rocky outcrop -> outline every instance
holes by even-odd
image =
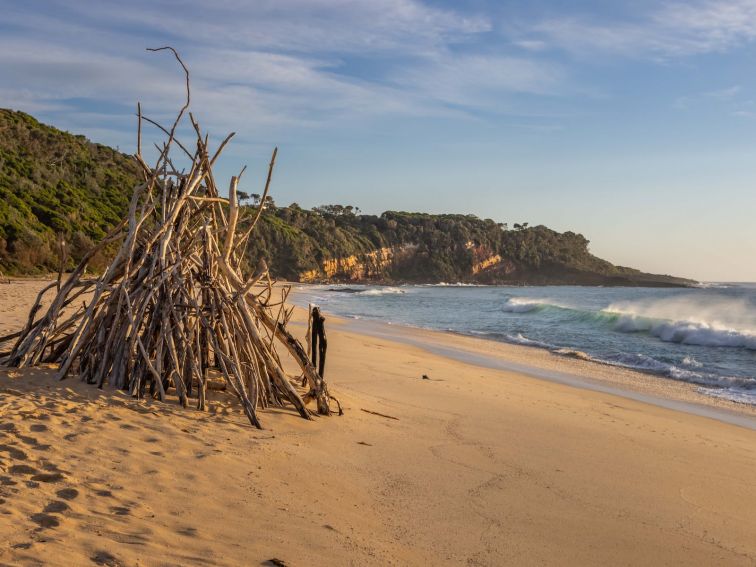
[[[472,274],[475,275],[487,269],[495,266],[501,263],[502,259],[500,255],[496,254],[488,257],[480,261],[473,264],[472,269]]]
[[[352,281],[350,282],[373,280],[373,281],[387,279],[388,275],[396,262],[403,261],[418,247],[411,244],[398,247],[384,247],[362,254],[325,260],[321,265],[320,269],[307,271],[299,273],[299,282],[310,283],[325,281]]]
[[[362,254],[325,260],[318,269],[300,272],[298,278],[299,282],[308,283],[346,281],[350,282],[369,281],[391,281],[404,278],[396,278],[397,272],[401,272],[401,266],[417,261],[416,254],[418,247],[415,243],[398,247],[384,247]],[[472,267],[468,277],[474,278],[487,270],[492,270],[500,268],[508,274],[516,268],[509,262],[505,262],[499,254],[494,254],[488,247],[476,245],[473,241],[465,242],[465,248],[472,256]]]
[[[494,253],[488,246],[478,245],[470,241],[465,244],[465,249],[469,251],[472,255],[472,262],[471,275],[474,276],[485,270],[496,266],[502,262],[502,258],[500,254]]]

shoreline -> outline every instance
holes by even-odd
[[[756,430],[756,407],[706,395],[697,391],[699,386],[659,375],[616,366],[593,360],[577,360],[542,347],[512,344],[491,339],[479,338],[452,331],[440,331],[401,325],[389,325],[374,321],[355,321],[342,317],[343,330],[414,346],[433,354],[463,363],[490,369],[514,372],[531,378],[612,395],[720,421]],[[544,364],[539,355],[534,355],[531,351],[548,354],[554,361],[554,365]],[[463,340],[451,344],[442,344],[444,334]],[[495,352],[494,345],[506,345],[506,352]],[[485,343],[485,348],[475,344],[479,342]],[[660,380],[670,383],[656,384]],[[601,368],[606,370],[601,377]],[[338,316],[330,315],[332,320]]]
[[[434,354],[462,362],[496,370],[512,371],[538,379],[609,394],[746,427],[756,430],[756,405],[738,402],[705,394],[698,390],[703,386],[655,373],[607,363],[593,359],[582,359],[537,345],[522,345],[451,330],[441,330],[364,318],[351,318],[329,312],[326,304],[324,313],[327,317],[349,331],[415,346]],[[291,287],[292,301],[296,303],[297,296],[304,298],[308,292],[297,288],[306,284],[287,282]]]

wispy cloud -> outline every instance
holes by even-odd
[[[631,57],[652,57],[664,59],[716,52],[723,52],[756,39],[756,0],[705,0],[693,2],[665,2],[654,5],[655,9],[640,14],[633,20],[612,20],[604,21],[588,17],[562,17],[549,19],[526,28],[521,41],[542,41],[556,48],[563,49],[576,53],[589,54],[593,57],[618,54]]]
[[[179,71],[169,54],[147,54],[144,47],[171,44],[179,49],[192,70],[193,101],[202,109],[204,122],[216,130],[238,129],[261,136],[326,127],[369,127],[371,122],[408,117],[437,117],[467,120],[495,114],[535,115],[541,111],[539,100],[586,95],[595,87],[589,83],[573,84],[571,63],[558,52],[661,59],[726,50],[750,42],[756,37],[756,0],[666,2],[634,17],[608,20],[563,15],[501,31],[491,13],[440,7],[421,0],[219,0],[210,4],[194,0],[178,4],[170,0],[138,0],[124,4],[91,0],[43,2],[18,3],[5,7],[0,38],[0,105],[28,110],[91,134],[95,128],[86,117],[105,110],[97,133],[111,132],[103,141],[123,145],[133,136],[122,126],[139,99],[156,118],[167,117],[184,97]],[[694,98],[679,97],[679,105],[691,104]]]
[[[177,106],[182,96],[181,82],[171,57],[144,53],[144,47],[171,43],[181,51],[192,71],[193,97],[214,127],[264,131],[283,127],[310,128],[325,124],[392,116],[461,116],[503,105],[505,96],[525,92],[541,96],[558,87],[565,73],[557,64],[538,58],[479,49],[494,29],[486,16],[433,7],[418,0],[282,0],[186,2],[178,10],[175,2],[138,0],[125,4],[85,0],[74,2],[47,2],[45,11],[21,4],[9,8],[4,16],[5,31],[0,38],[0,69],[4,78],[0,105],[52,113],[67,110],[66,120],[92,109],[82,108],[82,100],[130,108],[141,99],[149,111],[161,117]]]
[[[221,44],[258,49],[298,52],[369,52],[402,50],[409,54],[421,53],[451,41],[463,41],[471,35],[489,31],[492,27],[487,18],[431,7],[416,0],[379,0],[365,1],[343,0],[260,0],[253,2],[242,0],[223,0],[210,4],[195,1],[183,3],[179,11],[173,2],[139,0],[126,4],[106,3],[91,0],[77,3],[70,7],[82,18],[105,25],[116,20],[121,25],[138,26],[145,31],[212,45]]]
[[[558,65],[520,57],[487,55],[466,55],[451,57],[443,55],[415,68],[405,69],[397,78],[403,85],[411,87],[413,91],[423,93],[424,98],[433,99],[446,103],[464,106],[467,105],[489,109],[495,108],[502,103],[500,93],[523,93],[547,95],[560,90],[564,72]]]

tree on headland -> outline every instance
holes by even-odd
[[[345,216],[355,216],[355,213],[361,213],[361,210],[357,207],[350,205],[328,204],[313,208],[314,212],[323,216],[332,216],[336,217]]]

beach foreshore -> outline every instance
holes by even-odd
[[[534,346],[525,346],[453,333],[369,321],[332,317],[345,331],[381,338],[414,346],[431,353],[462,362],[491,369],[516,372],[525,376],[610,394],[719,420],[756,430],[756,406],[709,395],[699,385],[633,369],[594,361],[579,351],[552,350]]]
[[[217,392],[207,413],[182,409],[175,403],[137,401],[107,388],[101,391],[74,379],[54,383],[50,369],[0,370],[0,564],[257,565],[276,557],[290,565],[590,565],[621,564],[756,565],[756,436],[752,409],[703,397],[693,386],[536,350],[441,333],[329,318],[327,379],[346,414],[307,422],[292,412],[264,411],[262,432],[250,427],[232,397]],[[0,335],[22,326],[40,281],[0,285]],[[306,312],[296,309],[294,331],[304,336]]]

